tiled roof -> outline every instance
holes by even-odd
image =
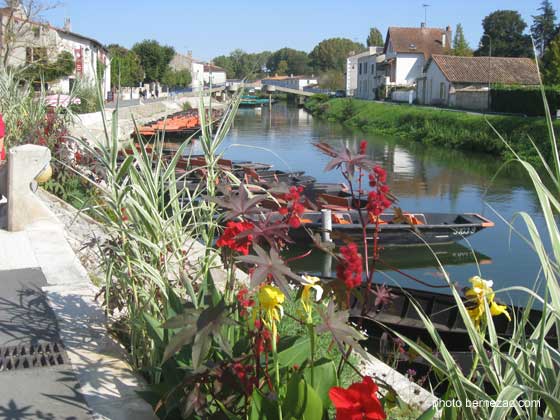
[[[499,57],[464,57],[444,55],[433,55],[432,59],[438,66],[450,82],[461,83],[497,83],[510,84],[533,85],[539,84],[539,80],[536,66],[534,60],[527,58]]]
[[[389,27],[385,45],[383,53],[387,53],[388,45],[390,41],[393,50],[398,53],[423,53],[427,60],[434,54],[442,54],[451,47],[451,31],[441,28],[417,28],[395,27]],[[446,35],[445,45],[443,45],[443,35]]]
[[[226,71],[222,68],[221,67],[209,64],[205,64],[203,70],[206,72],[211,72],[209,71],[216,72],[224,72]]]

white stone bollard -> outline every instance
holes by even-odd
[[[49,165],[51,158],[51,154],[49,149],[45,147],[36,145],[27,144],[20,146],[14,147],[9,150],[8,157],[8,172],[7,183],[8,215],[8,231],[19,231],[24,229],[28,225],[39,220],[47,220],[57,223],[56,218],[48,208],[34,193],[37,187],[36,179]]]
[[[323,242],[327,243],[331,243],[332,241],[330,234],[331,234],[332,230],[332,213],[330,209],[323,209],[321,210],[322,216],[322,238]]]

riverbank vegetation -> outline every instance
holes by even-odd
[[[497,136],[487,121],[501,134],[520,156],[535,164],[540,164],[539,156],[530,142],[535,142],[548,162],[552,156],[547,138],[548,132],[547,124],[543,118],[529,118],[510,116],[485,115],[410,105],[374,102],[347,98],[329,99],[323,95],[316,95],[306,102],[305,108],[316,116],[370,133],[392,136],[429,145],[486,153],[505,159],[512,157],[511,152]],[[557,133],[560,129],[560,123],[556,121],[553,125]]]

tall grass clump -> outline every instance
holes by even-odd
[[[513,286],[501,291],[493,292],[490,283],[474,280],[470,296],[474,295],[474,283],[478,285],[475,309],[470,302],[465,303],[443,270],[452,292],[472,344],[473,365],[466,373],[460,368],[432,322],[417,305],[416,309],[437,348],[437,354],[433,354],[409,338],[396,334],[423,357],[442,381],[446,389],[442,399],[451,403],[442,412],[442,419],[556,419],[560,418],[560,356],[558,336],[560,329],[560,228],[557,217],[560,210],[558,195],[560,191],[560,161],[557,139],[543,89],[542,96],[545,106],[547,136],[539,141],[549,147],[548,160],[541,154],[539,149],[528,136],[526,141],[534,147],[534,152],[539,158],[540,171],[520,155],[506,138],[501,135],[493,120],[489,121],[490,128],[514,157],[513,161],[521,166],[533,184],[545,221],[546,228],[539,230],[530,215],[520,211],[514,218],[522,220],[528,231],[528,237],[524,238],[539,258],[541,269],[535,284],[543,283],[542,292],[538,293],[525,287]],[[510,291],[522,291],[528,298],[528,303],[521,315],[511,321],[513,325],[513,334],[508,338],[497,336],[492,316],[504,309],[494,306],[494,293]],[[534,307],[543,310],[537,323],[529,321],[529,314]]]
[[[372,133],[377,134],[394,136],[428,145],[487,153],[506,159],[512,157],[510,151],[495,135],[494,130],[485,122],[487,118],[520,156],[534,165],[540,165],[539,155],[527,140],[529,134],[538,140],[537,144],[545,159],[550,162],[551,155],[546,143],[539,140],[546,138],[548,131],[547,124],[541,119],[498,115],[486,116],[458,111],[444,110],[400,104],[385,104],[353,99],[332,99],[327,102],[322,98],[312,98],[306,104],[306,108],[315,115]],[[560,128],[560,124],[555,122],[553,126],[556,133]]]

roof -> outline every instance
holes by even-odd
[[[390,41],[393,50],[398,53],[423,53],[425,58],[428,59],[434,54],[442,54],[447,50],[451,48],[451,30],[440,28],[425,28],[389,27],[383,52],[387,54],[387,49]],[[443,35],[446,35],[445,45],[443,45]]]
[[[47,22],[42,22],[34,21],[30,20],[25,17],[18,16],[18,12],[17,9],[14,13],[14,19],[26,22],[32,25],[36,25],[40,26],[47,27],[58,32],[79,38],[89,41],[97,45],[101,50],[108,51],[106,47],[100,42],[93,38],[86,36],[61,28],[56,27],[52,25]],[[0,8],[0,15],[7,16],[11,14],[13,9],[10,7]]]
[[[536,64],[532,59],[526,58],[502,57],[466,57],[443,55],[433,55],[432,60],[441,70],[445,76],[450,82],[461,83],[496,83],[530,85],[536,85],[540,84]]]
[[[226,71],[222,68],[221,67],[210,64],[205,64],[204,67],[204,72],[224,72]]]

